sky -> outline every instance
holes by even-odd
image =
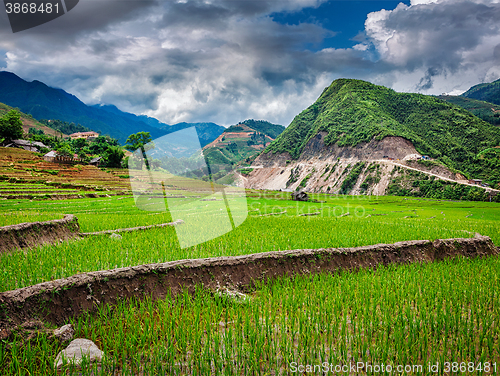
[[[403,1],[285,0],[81,0],[69,13],[45,24],[13,34],[5,11],[0,10],[0,70],[11,71],[27,81],[37,80],[75,95],[86,104],[113,104],[124,111],[151,116],[169,124],[181,122],[211,122],[228,126],[250,118],[266,120],[287,126],[297,114],[312,104],[332,81],[339,78],[355,78],[386,86],[398,91],[428,94],[459,94],[476,84],[500,79],[500,0],[407,0]]]

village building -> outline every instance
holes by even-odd
[[[102,157],[100,156],[95,158],[91,159],[89,163],[90,165],[99,166],[102,162]]]
[[[10,143],[5,146],[6,147],[22,148],[25,150],[33,152],[40,152],[40,148],[45,148],[49,149],[49,147],[40,142],[31,141],[25,140],[12,140]]]
[[[70,138],[73,139],[78,139],[83,138],[87,140],[92,140],[98,137],[99,135],[99,133],[92,131],[88,132],[77,132],[70,135]]]

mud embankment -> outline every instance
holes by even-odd
[[[63,219],[54,220],[43,222],[37,222],[23,223],[15,225],[0,227],[0,253],[9,251],[13,249],[20,248],[32,247],[47,243],[51,243],[71,239],[77,237],[80,231],[77,218],[73,215],[65,215]]]
[[[164,299],[171,294],[176,294],[186,289],[192,291],[197,284],[209,289],[215,289],[219,286],[226,286],[243,291],[250,291],[257,281],[271,281],[278,277],[324,272],[337,272],[341,270],[356,270],[360,268],[375,268],[379,265],[400,264],[437,261],[452,257],[477,257],[499,254],[489,237],[478,235],[474,238],[453,239],[430,241],[410,241],[353,248],[327,249],[307,249],[264,253],[241,256],[185,260],[85,273],[67,278],[0,293],[0,329],[16,326],[27,320],[39,319],[60,325],[71,317],[75,317],[86,311],[94,311],[105,303],[114,304],[123,299],[150,297],[155,300]]]

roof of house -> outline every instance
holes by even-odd
[[[54,151],[52,151],[48,152],[48,153],[43,156],[45,157],[56,157],[57,155],[58,154]]]
[[[47,148],[49,147],[40,142],[25,140],[12,140],[12,143],[16,144],[16,145],[24,147],[24,146],[33,147],[31,146],[36,146],[41,148],[43,147]]]
[[[94,158],[88,163],[96,163],[102,159],[102,157],[100,156],[95,158]]]
[[[77,132],[70,135],[70,137],[73,136],[87,136],[98,135],[98,133],[93,131],[89,131],[91,132]]]

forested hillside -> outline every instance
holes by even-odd
[[[457,105],[445,102],[435,97],[418,94],[398,93],[390,89],[359,80],[339,79],[326,88],[316,102],[298,115],[281,135],[269,145],[265,152],[278,153],[288,152],[294,159],[298,158],[305,146],[319,131],[328,132],[324,144],[329,145],[336,143],[340,146],[354,146],[362,142],[368,142],[374,138],[380,140],[387,136],[400,136],[412,142],[419,153],[439,160],[449,167],[463,172],[468,175],[490,179],[492,170],[490,160],[481,159],[478,154],[485,149],[500,146],[500,129],[482,120]]]
[[[484,83],[474,86],[461,95],[465,97],[483,101],[490,102],[495,104],[500,105],[500,79],[490,83]]]
[[[474,99],[468,98],[461,96],[455,96],[441,95],[443,96],[438,96],[438,98],[447,102],[455,104],[469,111],[476,116],[489,123],[495,125],[500,125],[500,106],[492,103]]]

